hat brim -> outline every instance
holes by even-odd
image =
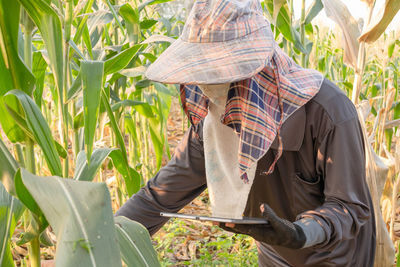
[[[224,42],[194,43],[184,41],[179,38],[167,48],[147,70],[145,74],[148,79],[164,83],[179,84],[216,84],[233,82],[250,78],[262,70],[268,63],[274,51],[274,42],[272,33],[269,27],[264,27],[250,34],[237,39]]]

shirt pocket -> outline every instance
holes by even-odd
[[[324,197],[323,190],[323,180],[321,176],[314,177],[311,179],[305,179],[301,173],[294,173],[292,176],[292,204],[293,212],[296,216],[301,213],[308,210],[312,210],[322,205]]]

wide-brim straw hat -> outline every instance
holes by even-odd
[[[269,23],[263,15],[261,6],[258,0],[198,0],[194,4],[183,29],[181,36],[168,47],[147,70],[145,75],[150,80],[166,83],[179,84],[217,84],[239,81],[253,76],[262,70],[268,63],[273,53],[274,41],[272,32]]]

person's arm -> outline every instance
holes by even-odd
[[[116,213],[115,216],[124,216],[130,219],[137,221],[145,226],[149,231],[151,235],[157,231],[166,223],[168,219],[159,215],[161,211],[166,212],[177,212],[201,193],[206,187],[203,145],[201,138],[202,134],[202,123],[195,127],[191,126],[176,149],[173,157],[146,185],[138,193],[133,195]]]
[[[369,193],[365,178],[365,155],[362,131],[356,114],[354,117],[333,125],[324,137],[319,141],[316,159],[316,165],[318,172],[320,172],[324,180],[324,192],[325,200],[323,205],[314,210],[307,211],[297,216],[297,220],[304,218],[312,218],[322,226],[326,237],[324,241],[316,245],[318,247],[333,248],[343,240],[347,240],[356,237],[360,229],[366,222],[370,218],[372,210]]]

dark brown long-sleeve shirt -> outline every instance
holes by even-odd
[[[319,93],[304,106],[294,113],[282,126],[281,133],[284,151],[272,174],[264,175],[274,158],[277,147],[275,141],[267,153],[258,163],[256,175],[248,200],[245,212],[245,216],[260,217],[259,207],[260,203],[268,203],[278,215],[291,221],[305,217],[311,217],[321,225],[327,237],[323,243],[307,248],[296,250],[259,243],[260,266],[290,265],[295,266],[372,266],[375,252],[375,224],[370,196],[365,179],[365,162],[363,138],[356,110],[350,100],[331,81],[325,80]],[[153,235],[168,219],[159,216],[160,211],[176,212],[190,202],[206,188],[206,184],[202,135],[202,124],[190,128],[177,148],[171,161],[164,167],[136,194],[123,205],[116,215],[122,215],[142,223]]]

